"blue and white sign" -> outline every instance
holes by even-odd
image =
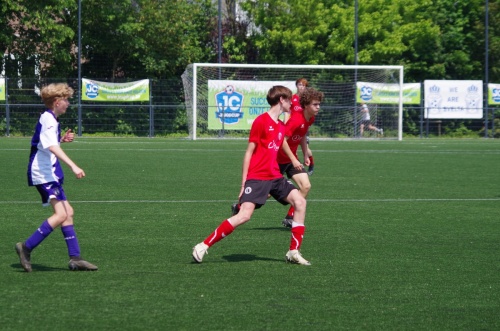
[[[432,119],[479,119],[483,118],[483,86],[482,81],[478,80],[467,81],[449,80],[427,80],[424,82],[425,118]]]

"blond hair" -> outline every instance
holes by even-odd
[[[62,98],[67,99],[73,96],[74,90],[65,83],[53,83],[43,87],[41,90],[41,96],[42,100],[46,107],[52,108],[54,104],[57,99]]]

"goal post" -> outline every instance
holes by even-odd
[[[246,137],[255,117],[269,109],[266,99],[267,91],[274,85],[284,85],[296,93],[295,81],[299,78],[306,78],[310,86],[323,92],[325,96],[315,123],[310,129],[310,137],[330,139],[349,138],[393,139],[402,140],[403,112],[403,66],[343,65],[283,65],[194,63],[187,66],[182,76],[190,139],[226,137]],[[366,104],[369,110],[369,123],[362,110],[362,104]]]

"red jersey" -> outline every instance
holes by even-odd
[[[293,154],[297,157],[297,150],[303,137],[307,134],[309,127],[315,122],[315,116],[311,117],[309,121],[307,121],[302,110],[298,112],[293,112],[290,118],[286,124],[285,132],[285,136],[288,137],[287,142]],[[278,164],[285,164],[292,163],[290,159],[283,150],[284,149],[280,148],[277,160]]]
[[[303,110],[303,109],[300,104],[300,98],[298,94],[294,94],[292,97],[291,103],[290,114],[292,114],[296,112],[302,112]]]
[[[256,146],[250,161],[248,172],[246,180],[269,180],[281,178],[282,174],[280,173],[277,161],[277,155],[284,138],[285,126],[281,120],[275,122],[267,112],[258,116],[254,121],[252,125],[249,138],[249,142],[254,142]]]

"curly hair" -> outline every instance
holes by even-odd
[[[53,83],[43,87],[41,90],[41,96],[42,100],[46,107],[52,108],[57,98],[63,98],[67,99],[73,96],[74,90],[65,83]]]
[[[306,106],[316,101],[322,102],[324,98],[324,93],[317,90],[313,88],[306,88],[300,95],[300,103],[302,108],[305,109]]]

